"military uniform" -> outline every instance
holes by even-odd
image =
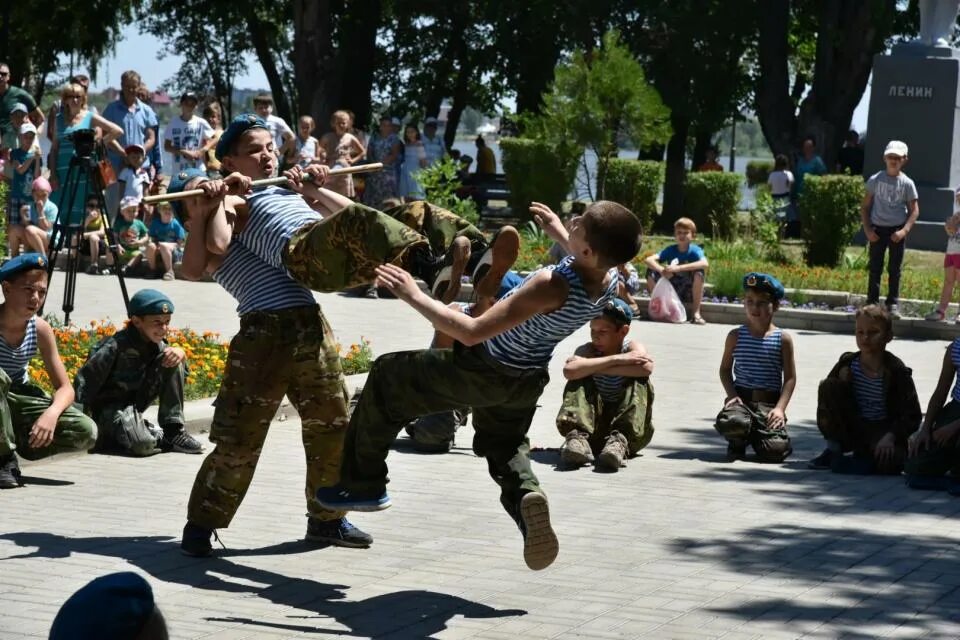
[[[96,421],[100,435],[98,446],[115,446],[130,454],[144,456],[160,452],[158,444],[165,431],[178,431],[184,428],[183,402],[186,366],[182,363],[174,367],[162,367],[163,352],[167,345],[163,342],[157,344],[145,339],[135,327],[129,326],[102,341],[94,347],[75,379],[78,400]],[[159,400],[158,415],[159,427],[146,420],[142,414],[155,400]]]
[[[628,456],[633,457],[649,444],[653,436],[652,409],[654,394],[653,387],[648,378],[624,378],[622,394],[617,401],[609,401],[602,398],[593,377],[589,377],[568,381],[564,388],[562,404],[557,417],[557,429],[565,437],[570,430],[577,430],[586,433],[593,453],[599,453],[609,436],[615,432],[622,434],[627,442]]]

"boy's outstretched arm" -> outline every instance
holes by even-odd
[[[568,243],[569,239],[569,235],[556,213],[554,213],[550,207],[542,203],[536,202],[532,202],[529,210],[534,220],[544,231],[550,238],[556,242],[569,254],[570,252]]]
[[[556,276],[550,271],[542,271],[525,283],[522,288],[512,295],[498,302],[476,319],[449,308],[421,291],[410,274],[399,267],[387,264],[377,268],[377,284],[388,289],[411,306],[431,322],[436,329],[467,346],[472,346],[515,327],[536,314],[549,312],[560,308],[568,295],[569,285],[561,276]]]

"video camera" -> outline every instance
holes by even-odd
[[[64,136],[73,144],[75,155],[79,157],[91,157],[94,152],[96,144],[96,131],[93,129],[79,129]]]

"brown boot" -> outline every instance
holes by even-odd
[[[561,448],[561,461],[565,466],[576,467],[585,465],[594,461],[594,458],[588,438],[588,434],[582,431],[576,430],[571,430],[566,435],[566,440],[564,444]]]
[[[597,465],[606,470],[615,471],[619,470],[627,456],[628,450],[627,440],[623,435],[614,430],[607,438],[603,448],[598,457]]]

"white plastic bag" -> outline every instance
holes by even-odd
[[[685,308],[678,294],[669,279],[665,277],[661,277],[653,289],[648,309],[648,315],[652,320],[675,323],[682,323],[687,321],[687,316]]]

